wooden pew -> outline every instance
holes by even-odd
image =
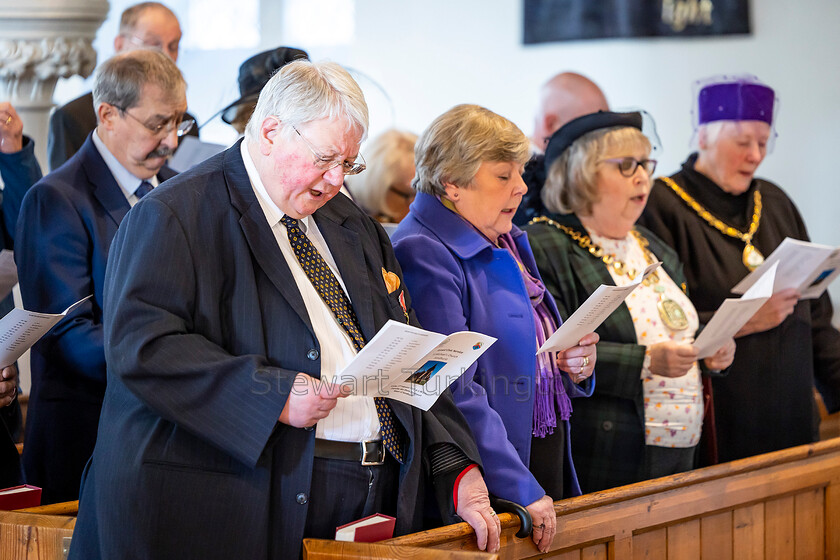
[[[4,560],[60,560],[66,557],[76,520],[75,516],[39,514],[14,511],[0,511],[0,557]]]
[[[493,558],[509,559],[538,557],[571,560],[702,559],[725,560],[791,558],[840,560],[840,438],[838,438],[664,478],[556,502],[558,535],[550,552],[542,557],[529,539],[517,539],[518,520],[510,514],[500,514],[503,529],[502,548],[498,556],[476,552],[473,532],[465,523],[396,538],[372,545],[305,539],[304,557],[311,560],[376,558],[380,559],[445,557],[466,560]],[[75,517],[24,512],[0,512],[0,559],[60,559],[62,539],[72,534]]]
[[[840,442],[839,438],[655,480],[556,502],[558,532],[552,550],[543,558],[632,560],[645,558],[674,560],[689,559],[826,559],[840,560]],[[465,523],[384,541],[392,545],[431,548],[448,551],[475,550],[473,533]],[[510,514],[503,514],[502,549],[499,554],[502,559],[528,558],[539,554],[531,541],[514,538],[518,523]]]
[[[59,560],[66,557],[76,520],[78,509],[78,501],[73,501],[11,511],[0,511],[0,560]]]

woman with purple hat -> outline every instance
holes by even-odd
[[[661,260],[664,265],[650,275],[600,327],[598,375],[593,397],[577,402],[571,421],[572,450],[583,491],[592,492],[693,469],[704,416],[701,374],[725,369],[732,361],[734,342],[730,341],[713,356],[698,363],[693,340],[700,323],[696,312],[684,291],[683,267],[672,250],[647,230],[634,226],[647,202],[656,161],[650,158],[651,142],[643,132],[642,113],[597,112],[572,120],[552,135],[547,146],[545,161],[547,177],[542,193],[549,214],[532,220],[527,230],[539,270],[563,317],[577,309],[599,285],[627,285],[647,266]]]
[[[690,155],[677,174],[657,179],[641,222],[676,250],[684,265],[689,292],[702,321],[707,321],[740,280],[759,265],[787,237],[808,240],[807,230],[795,205],[779,187],[754,175],[775,140],[773,121],[777,104],[774,91],[753,77],[723,78],[706,79],[698,91],[696,116],[698,151]],[[716,443],[718,461],[728,461],[814,441],[818,438],[818,418],[813,395],[815,377],[831,395],[840,396],[840,333],[831,326],[832,308],[827,293],[818,299],[800,301],[795,289],[777,292],[736,335],[738,351],[728,377],[713,379],[714,427],[706,442],[713,449]]]

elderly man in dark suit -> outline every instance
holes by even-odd
[[[24,307],[41,312],[59,312],[85,296],[94,296],[76,309],[31,349],[32,387],[26,427],[26,443],[23,460],[27,481],[43,488],[42,500],[46,503],[76,499],[83,468],[93,450],[106,379],[102,316],[105,267],[111,242],[121,221],[134,203],[161,181],[175,174],[162,166],[177,144],[186,104],[184,79],[170,58],[156,50],[137,50],[117,55],[102,64],[95,78],[94,93],[99,124],[76,155],[66,165],[37,182],[24,199],[18,224],[15,253]]]
[[[157,48],[177,62],[182,31],[176,15],[166,6],[157,2],[143,2],[128,7],[121,13],[119,32],[114,41],[114,48],[117,53],[139,48]],[[97,125],[97,118],[92,91],[81,96],[56,109],[50,117],[47,149],[50,170],[55,170],[79,150],[89,134]],[[193,127],[187,133],[198,137],[198,127]],[[187,119],[194,120],[189,114]]]
[[[139,203],[128,215],[115,238],[106,276],[105,331],[108,383],[96,449],[83,482],[79,513],[70,558],[297,558],[303,537],[334,537],[335,527],[376,512],[395,515],[397,534],[420,529],[425,509],[424,498],[433,489],[476,529],[479,547],[497,548],[500,527],[488,499],[472,436],[447,391],[427,413],[390,399],[344,395],[333,379],[389,319],[416,323],[394,254],[384,230],[339,191],[345,174],[364,170],[358,148],[367,131],[368,113],[360,88],[340,65],[299,60],[286,65],[265,85],[243,141],[174,179]]]

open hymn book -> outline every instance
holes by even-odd
[[[457,379],[497,340],[493,337],[469,331],[454,333],[448,336],[389,320],[344,369],[332,381],[349,388],[350,394],[371,397],[385,397],[400,401],[427,411],[451,383]]]

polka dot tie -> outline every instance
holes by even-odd
[[[284,215],[280,221],[285,225],[290,243],[295,255],[304,271],[322,299],[328,306],[342,327],[350,337],[356,350],[361,350],[366,343],[359,328],[357,319],[347,296],[326,262],[300,228],[297,220]],[[375,397],[374,401],[381,429],[383,441],[386,448],[400,464],[404,462],[403,441],[392,410],[384,398]]]

